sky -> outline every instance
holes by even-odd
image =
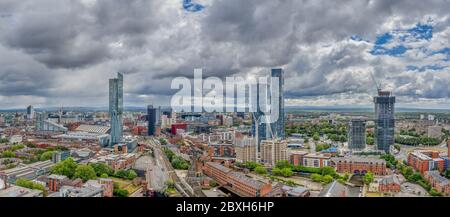
[[[115,77],[117,72],[124,72],[125,106],[168,105],[172,96],[177,91],[169,89],[172,79],[179,76],[192,77],[194,68],[203,68],[205,77],[213,76],[222,77],[237,75],[243,76],[269,74],[271,68],[280,67],[284,69],[286,80],[285,94],[287,106],[371,106],[376,89],[371,73],[382,88],[393,91],[396,97],[398,106],[421,108],[450,108],[450,0],[355,0],[337,1],[315,0],[84,0],[0,0],[0,109],[23,108],[31,104],[36,107],[69,106],[108,106],[108,79]]]

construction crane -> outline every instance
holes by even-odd
[[[374,72],[370,72],[371,77],[373,81],[374,82],[377,89],[377,93],[378,93],[382,90],[381,87],[378,83],[373,73]]]

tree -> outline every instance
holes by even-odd
[[[289,168],[291,168],[291,163],[290,165],[289,161],[285,160],[281,160],[276,163],[276,167],[280,169]]]
[[[282,174],[282,172],[280,168],[275,167],[275,168],[272,169],[272,174],[276,176],[281,176]]]
[[[374,145],[374,137],[368,136],[367,135],[366,142],[368,145]]]
[[[44,186],[40,184],[33,182],[33,181],[21,178],[17,179],[19,180],[16,180],[15,184],[22,187],[31,189],[35,189],[40,190],[45,192],[46,190]]]
[[[109,177],[108,174],[104,173],[102,174],[101,174],[100,178],[108,178]]]
[[[319,134],[315,133],[313,136],[313,140],[315,141],[319,141],[320,139],[320,138]]]
[[[309,177],[315,182],[321,182],[322,180],[322,175],[318,174],[314,174],[316,173],[313,174]]]
[[[129,194],[128,190],[122,189],[114,189],[113,191],[113,195],[117,197],[128,197],[129,195]]]
[[[446,173],[445,171],[445,176],[448,178],[450,178],[450,168],[447,168]]]
[[[3,158],[14,158],[15,156],[15,154],[11,151],[7,150],[3,152],[2,155]]]
[[[364,183],[367,184],[371,184],[369,183],[373,182],[374,178],[374,176],[372,172],[367,172],[364,177]]]
[[[327,184],[332,182],[333,181],[333,177],[330,175],[326,175],[324,176],[323,176],[321,181],[323,184]]]
[[[75,174],[75,170],[77,169],[78,165],[72,158],[69,158],[65,160],[58,163],[54,166],[52,168],[50,173],[62,175],[66,176],[70,178],[73,178]]]
[[[289,177],[293,175],[292,169],[288,167],[289,168],[285,168],[281,169],[281,175],[285,177]]]
[[[261,166],[257,166],[254,170],[257,174],[263,175],[267,174],[267,169]]]
[[[48,151],[44,152],[44,153],[40,155],[39,160],[42,161],[46,161],[52,159],[52,154],[53,156],[54,151]]]
[[[334,176],[335,174],[336,173],[334,168],[329,166],[325,166],[327,167],[323,167],[322,170],[322,175],[329,175]]]
[[[128,172],[128,176],[127,176],[129,180],[132,180],[136,178],[137,177],[137,173],[133,170],[129,170]]]
[[[102,163],[92,163],[94,164],[90,164],[96,173],[97,176],[99,176],[103,174],[107,174],[109,176],[114,175],[114,171],[111,167],[106,164]]]
[[[85,182],[89,180],[94,179],[96,178],[96,174],[94,169],[89,165],[80,165],[76,168],[75,172],[74,177],[79,178],[80,178]]]

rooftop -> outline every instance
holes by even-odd
[[[43,192],[39,190],[30,189],[14,185],[6,189],[0,190],[0,197],[43,197]]]

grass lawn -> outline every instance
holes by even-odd
[[[124,189],[128,191],[131,195],[132,194],[140,188],[140,186],[135,186],[131,181],[123,179],[112,177],[114,178],[111,178],[114,182],[118,184],[120,189]]]

